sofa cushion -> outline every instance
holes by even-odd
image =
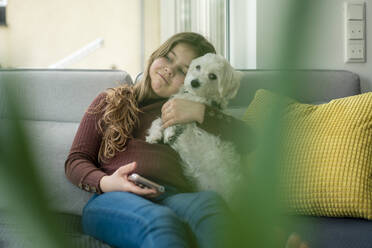
[[[81,223],[81,216],[74,215],[68,214],[56,214],[55,217],[57,223],[62,231],[62,236],[70,242],[69,242],[73,247],[86,248],[110,248],[111,246],[83,233]],[[11,218],[9,218],[6,214],[2,213],[0,215],[0,247],[14,248],[18,248],[35,247],[35,243],[32,237],[28,237],[27,232],[28,231],[22,228]]]
[[[265,116],[270,114],[274,98],[277,104],[283,104],[280,114],[285,126],[280,131],[279,151],[281,152],[281,184],[283,192],[287,193],[285,199],[290,211],[300,214],[304,214],[320,216],[345,217],[356,217],[372,219],[372,183],[371,179],[372,171],[372,92],[333,100],[328,103],[319,105],[302,104],[290,98],[278,95],[266,90],[259,90],[247,110],[244,119],[259,132],[263,133],[261,121],[265,121]]]
[[[29,146],[34,157],[36,168],[43,181],[45,187],[48,199],[48,204],[56,211],[81,215],[82,209],[85,204],[89,199],[92,194],[82,190],[75,186],[66,178],[64,170],[64,163],[66,159],[79,123],[69,122],[32,121],[22,121],[29,142]],[[6,201],[7,197],[0,197],[0,208],[5,208],[8,204]],[[0,119],[0,125],[8,121]]]
[[[310,247],[319,248],[370,248],[372,243],[372,222],[366,219],[352,218],[319,217],[311,216],[290,216],[294,227],[290,230],[295,230]]]

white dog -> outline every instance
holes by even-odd
[[[233,188],[240,176],[238,169],[240,159],[231,142],[221,140],[219,137],[209,133],[198,127],[196,123],[180,124],[171,126],[163,130],[161,118],[154,120],[148,132],[146,141],[150,143],[157,143],[162,141],[170,146],[178,152],[181,158],[185,175],[195,182],[199,190],[213,190],[221,194],[222,197],[229,201]],[[229,100],[235,96],[239,88],[240,84],[241,73],[234,70],[230,64],[221,56],[209,53],[192,61],[185,79],[184,85],[177,94],[173,95],[172,98],[181,98],[203,103],[210,106],[218,106],[222,111],[226,108]]]

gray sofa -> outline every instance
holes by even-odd
[[[0,125],[9,118],[9,114],[2,99],[5,99],[1,87],[6,82],[10,82],[16,89],[17,98],[21,99],[24,110],[21,118],[27,133],[40,177],[47,190],[47,201],[58,217],[59,223],[63,228],[66,236],[70,238],[77,247],[110,247],[100,242],[83,234],[80,225],[81,211],[91,194],[86,192],[73,185],[66,179],[64,171],[64,163],[82,115],[97,94],[109,87],[113,87],[120,83],[133,83],[131,78],[125,71],[109,70],[60,70],[16,69],[14,70],[0,70]],[[332,99],[361,93],[358,75],[347,71],[327,70],[308,70],[286,71],[260,70],[244,70],[244,75],[241,86],[237,96],[230,104],[228,112],[237,117],[241,117],[254,95],[256,90],[260,88],[273,89],[277,87],[278,78],[283,77],[287,80],[295,80],[300,89],[295,97],[302,102],[309,103],[318,103],[327,102]],[[311,247],[372,247],[372,222],[359,219],[314,217],[298,216],[303,224],[297,227],[303,238],[309,241]],[[28,243],[33,241],[22,239],[17,230],[5,213],[9,204],[6,197],[0,197],[0,247],[29,247]],[[301,234],[302,228],[306,230]]]

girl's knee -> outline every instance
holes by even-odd
[[[181,221],[175,213],[170,209],[166,207],[160,206],[159,207],[155,209],[152,213],[151,222],[162,221],[166,221],[170,223],[174,223],[179,224]]]
[[[225,209],[227,206],[226,202],[224,200],[219,194],[214,191],[200,191],[202,192],[198,192],[198,197],[196,203],[200,204],[201,206],[212,207],[221,208]]]

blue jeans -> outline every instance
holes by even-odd
[[[148,248],[155,247],[159,248],[164,247],[214,247],[222,247],[225,226],[229,213],[226,204],[218,194],[211,191],[198,192],[192,193],[183,193],[171,192],[167,187],[167,192],[154,199],[150,200],[128,192],[110,192],[99,195],[93,195],[84,208],[82,217],[83,231],[87,234],[96,238],[114,247],[143,247]]]

